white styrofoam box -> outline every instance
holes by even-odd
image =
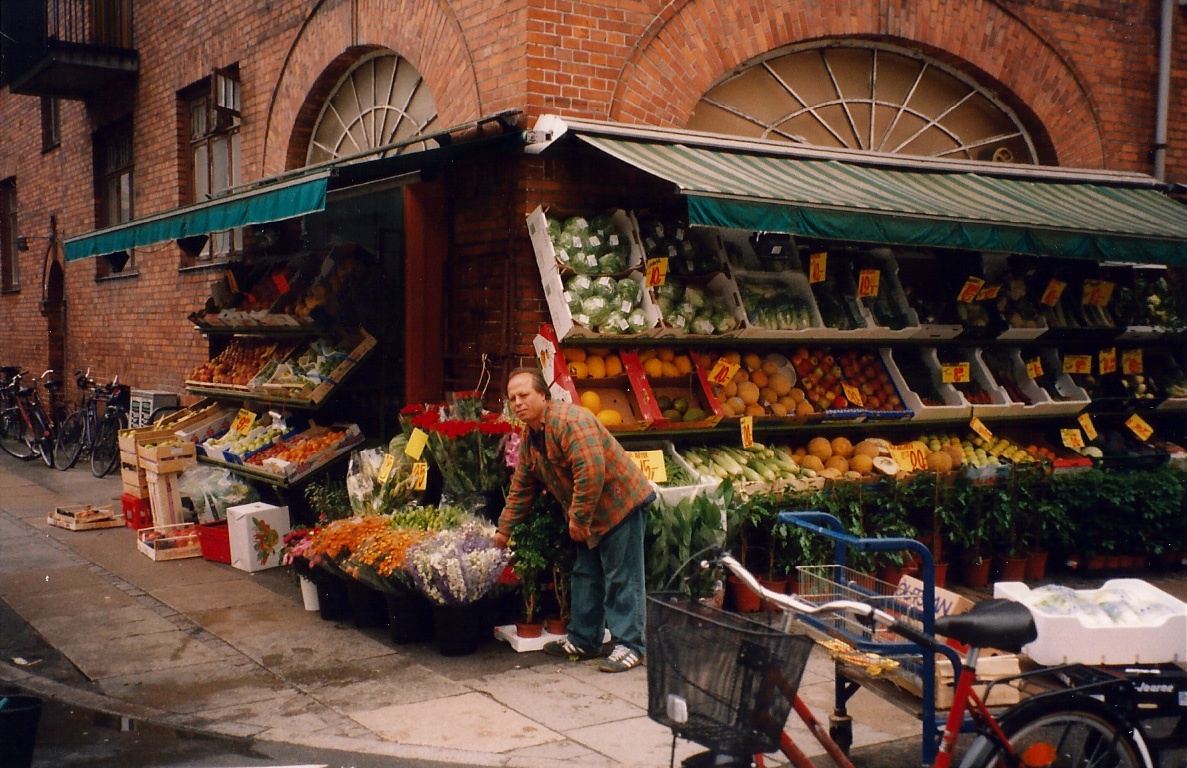
[[[280,565],[281,548],[284,536],[291,530],[288,506],[277,506],[261,502],[228,507],[227,514],[232,566],[238,569],[251,572],[267,569]]]
[[[914,412],[913,420],[919,421],[949,419],[968,419],[972,412],[971,407],[951,384],[942,382],[939,365],[934,348],[922,348],[918,350],[934,386],[944,402],[944,406],[933,406],[925,405],[917,394],[910,389],[897,365],[894,361],[894,351],[889,349],[883,350],[888,369],[906,407]],[[905,354],[910,354],[912,350],[901,350]]]
[[[703,491],[713,489],[718,483],[717,478],[706,479],[701,477],[700,482],[685,486],[662,486],[653,482],[652,486],[659,497],[663,499],[666,504],[673,505],[699,494]],[[631,450],[661,450],[687,471],[692,478],[700,478],[699,474],[679,455],[671,441],[650,441],[631,444]]]
[[[1150,340],[1159,338],[1167,334],[1168,330],[1164,327],[1160,326],[1127,326],[1125,330],[1117,337],[1120,340]]]
[[[880,281],[879,293],[886,296],[905,317],[908,323],[901,329],[895,330],[888,327],[879,325],[864,299],[858,300],[868,316],[870,326],[877,329],[880,337],[890,339],[912,338],[919,333],[918,315],[909,305],[898,277],[898,267],[892,251],[887,248],[874,248],[862,258],[874,261],[882,274]]]
[[[992,404],[970,404],[972,408],[972,415],[980,417],[1008,416],[1021,412],[1021,406],[1012,402],[1004,390],[999,387],[988,372],[979,351],[975,349],[950,350],[956,360],[970,362],[970,378],[989,394]],[[937,356],[937,367],[942,365]],[[961,393],[963,402],[968,402]],[[959,387],[954,387],[960,393]]]
[[[1009,367],[1009,374],[1017,384],[1022,393],[1031,399],[1031,404],[1013,402],[1018,415],[1050,415],[1058,412],[1051,407],[1053,403],[1045,390],[1037,385],[1028,375],[1025,363],[1022,359],[1020,350],[1016,348],[1009,348],[994,351],[1004,357]],[[995,381],[999,380],[994,376]],[[1004,390],[1004,386],[999,385]]]
[[[1067,400],[1061,400],[1051,397],[1051,403],[1044,412],[1051,414],[1076,414],[1083,410],[1090,404],[1091,400],[1087,392],[1077,385],[1069,375],[1062,372],[1062,361],[1055,349],[1048,348],[1040,351],[1039,358],[1044,371],[1054,374],[1054,386],[1058,394],[1063,395]]]
[[[715,333],[703,338],[726,338],[740,336],[746,326],[745,312],[739,291],[730,274],[722,272],[713,276],[703,287],[709,293],[724,299],[738,323],[736,330],[723,333]],[[691,334],[681,328],[674,327],[664,321],[654,335],[665,338],[700,338],[695,334]],[[700,285],[696,280],[686,283],[686,285]]]
[[[744,314],[747,314],[747,321],[744,329],[740,335],[746,338],[765,338],[784,339],[801,337],[822,338],[821,331],[834,329],[825,329],[806,275],[798,271],[770,272],[759,272],[735,270],[734,278],[743,301]],[[798,330],[773,330],[751,324],[749,320],[749,313],[752,308],[745,305],[745,292],[742,287],[748,283],[764,284],[776,287],[779,291],[792,298],[804,303],[808,307],[810,319],[810,327]]]
[[[1039,632],[1036,640],[1024,647],[1023,652],[1039,665],[1055,665],[1068,663],[1099,664],[1149,664],[1187,661],[1187,604],[1141,579],[1112,579],[1104,583],[1100,589],[1127,592],[1135,601],[1160,604],[1171,610],[1157,615],[1153,613],[1128,625],[1097,626],[1080,615],[1054,615],[1038,610],[1031,605],[1036,599],[1028,585],[1020,582],[999,582],[995,584],[994,597],[1013,600],[1029,606]],[[1100,590],[1080,590],[1079,593],[1094,593]]]

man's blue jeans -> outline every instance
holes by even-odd
[[[605,628],[609,628],[615,643],[626,645],[642,656],[644,652],[645,598],[644,554],[643,550],[647,504],[630,512],[621,523],[606,534],[595,548],[579,547],[571,581],[571,616],[568,628],[568,638],[578,648],[589,651],[601,649]]]

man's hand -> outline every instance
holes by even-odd
[[[493,538],[495,545],[501,549],[505,549],[509,541],[509,537],[501,531],[496,531]]]
[[[582,526],[578,524],[576,520],[569,518],[569,534],[572,540],[579,542],[585,542],[591,535],[588,526]]]

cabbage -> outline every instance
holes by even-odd
[[[713,322],[708,317],[700,316],[691,321],[689,325],[689,332],[698,335],[712,335],[715,331],[715,327]]]
[[[657,300],[667,299],[673,302],[677,302],[681,300],[683,296],[684,288],[682,284],[676,281],[669,280],[663,284],[655,287],[654,289]]]
[[[566,291],[579,298],[583,298],[592,292],[592,281],[588,276],[582,275],[577,275],[569,280],[565,287]]]
[[[685,301],[676,306],[675,311],[677,315],[683,318],[686,322],[690,321],[696,317],[698,313],[696,307],[689,302]]]
[[[638,333],[647,330],[649,324],[645,312],[640,308],[632,311],[628,314],[626,319],[630,333]]]
[[[550,239],[555,243],[558,239],[564,226],[562,222],[556,219],[546,217],[547,229]]]
[[[598,260],[598,271],[604,274],[616,274],[626,271],[628,264],[626,257],[622,254],[616,251],[611,251],[602,256]]]
[[[737,328],[738,324],[736,317],[725,308],[721,308],[713,311],[709,318],[716,332],[723,333],[731,331]]]
[[[581,303],[581,314],[588,318],[588,326],[596,326],[602,323],[610,314],[612,309],[605,299],[595,295],[584,298]]]
[[[592,282],[591,290],[593,294],[604,298],[609,301],[617,297],[617,283],[612,277],[603,276],[596,279]]]
[[[684,292],[683,298],[685,302],[692,305],[694,309],[699,309],[705,306],[707,302],[706,294],[701,289],[694,287],[687,287]]]
[[[571,257],[569,251],[564,248],[555,248],[555,255],[558,262],[564,266],[569,266],[571,262]]]
[[[605,334],[619,334],[627,332],[630,328],[627,316],[622,313],[617,311],[613,311],[597,326],[597,332]]]
[[[619,298],[624,301],[628,301],[633,305],[637,305],[642,301],[643,293],[643,287],[633,279],[628,277],[617,281],[616,291]]]
[[[598,271],[598,264],[596,255],[592,252],[585,250],[570,253],[571,259],[569,266],[579,274],[596,274]]]
[[[662,296],[656,300],[656,303],[661,315],[665,318],[673,314],[676,304],[670,297]]]
[[[582,309],[582,297],[569,291],[564,291],[563,297],[567,304],[572,315],[575,316],[581,313]]]

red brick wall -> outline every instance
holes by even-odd
[[[1028,120],[1054,157],[1066,165],[1150,171],[1159,0],[822,0],[815,2],[760,0],[445,0],[429,3],[406,0],[145,0],[136,4],[135,36],[142,66],[136,92],[127,95],[134,112],[136,209],[138,216],[176,206],[180,198],[177,92],[221,67],[239,62],[243,98],[242,169],[247,181],[299,164],[310,122],[309,96],[337,79],[326,71],[339,56],[349,60],[375,47],[391,48],[415,64],[434,94],[443,127],[513,108],[532,116],[547,112],[679,127],[703,92],[735,68],[779,47],[830,37],[874,38],[923,49],[991,84]],[[447,299],[448,377],[461,386],[475,383],[477,354],[493,349],[502,364],[530,352],[530,337],[546,313],[522,217],[539,203],[571,208],[640,204],[659,197],[654,182],[591,156],[569,165],[559,152],[540,157],[458,168],[450,174],[452,229],[447,264],[457,278]],[[137,253],[138,277],[97,283],[92,259],[66,265],[67,363],[153,389],[178,389],[187,370],[207,356],[207,344],[183,318],[207,297],[211,271],[179,272],[180,252],[165,243]],[[40,282],[51,214],[64,235],[82,234],[95,226],[90,134],[119,113],[110,94],[96,104],[63,103],[61,147],[41,154],[38,99],[2,93],[0,113],[6,140],[0,144],[0,178],[17,177],[21,234],[30,237],[30,249],[20,255],[21,291],[0,296],[0,360],[38,369],[48,360],[46,322],[39,312]],[[1177,8],[1168,177],[1187,182],[1187,24]]]

